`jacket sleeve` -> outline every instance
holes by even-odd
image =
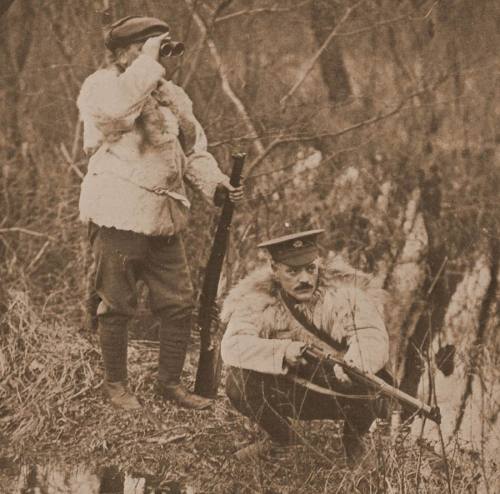
[[[105,136],[110,134],[121,133],[131,130],[135,121],[140,114],[145,102],[164,75],[165,71],[163,66],[147,55],[139,55],[125,71],[121,74],[109,69],[99,70],[86,79],[81,89],[77,104],[84,124],[92,124]]]
[[[214,157],[208,151],[194,151],[187,159],[187,165],[185,175],[186,180],[197,190],[201,193],[206,201],[212,205],[214,204],[214,198],[217,186],[226,179],[226,175],[221,171]]]
[[[336,310],[332,317],[332,330],[338,334],[343,333],[347,339],[348,350],[344,356],[344,359],[360,369],[373,373],[377,372],[385,366],[389,359],[389,341],[387,332],[380,312],[364,291],[354,287],[341,288],[334,296],[337,300],[338,305],[342,306],[341,310]]]
[[[208,145],[206,135],[201,125],[192,113],[192,117],[195,125],[195,132],[196,136],[192,151],[187,157],[186,178],[194,188],[201,192],[206,201],[213,205],[215,192],[217,187],[222,181],[226,179],[226,175],[221,171],[215,158],[207,150]]]
[[[260,324],[255,315],[248,311],[243,310],[233,314],[230,319],[221,343],[221,353],[224,363],[228,365],[268,374],[279,375],[283,375],[287,373],[287,368],[284,363],[285,350],[292,340],[288,339],[267,339],[261,336],[261,331],[258,326]]]

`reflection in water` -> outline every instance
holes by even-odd
[[[116,466],[110,466],[99,469],[97,473],[88,467],[82,466],[69,470],[62,469],[58,466],[51,465],[44,467],[35,466],[23,467],[17,481],[15,494],[195,494],[195,490],[188,486],[182,486],[178,481],[171,481],[160,484],[153,478],[139,475],[132,475],[121,472]]]

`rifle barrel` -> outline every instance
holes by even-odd
[[[336,357],[315,346],[311,347],[306,348],[306,353],[317,359],[326,359],[340,366],[353,378],[360,381],[384,395],[395,399],[412,407],[413,409],[439,424],[441,423],[441,416],[439,406],[431,406],[391,385],[379,377],[371,373],[366,372],[351,366],[343,360]]]
[[[356,376],[360,380],[373,387],[381,393],[398,401],[405,403],[432,420],[440,425],[441,419],[439,407],[429,405],[414,397],[392,386],[374,374],[366,373],[351,367],[346,364],[344,368],[349,372]]]

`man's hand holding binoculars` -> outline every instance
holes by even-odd
[[[171,40],[169,32],[164,34],[157,36],[149,38],[145,41],[142,47],[142,53],[152,58],[158,62],[161,56],[160,52],[163,40]]]
[[[173,57],[182,56],[185,48],[183,43],[178,41],[173,41],[168,32],[161,35],[153,37],[147,39],[142,47],[142,52],[157,61],[164,57]]]

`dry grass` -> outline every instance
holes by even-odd
[[[153,475],[160,485],[176,479],[192,486],[196,492],[219,493],[296,493],[417,492],[473,492],[480,476],[477,461],[458,452],[450,461],[451,484],[449,488],[442,458],[402,434],[395,441],[380,428],[371,435],[367,460],[354,471],[346,467],[341,450],[339,425],[331,422],[300,423],[296,426],[307,442],[280,462],[260,461],[242,465],[232,458],[233,452],[246,441],[256,439],[260,434],[233,410],[222,396],[210,412],[194,412],[170,407],[156,398],[153,393],[157,353],[155,342],[131,342],[129,355],[130,381],[145,407],[136,415],[120,414],[102,402],[98,390],[102,377],[95,337],[83,334],[58,322],[49,324],[41,320],[25,292],[11,291],[7,311],[2,322],[2,337],[0,347],[0,391],[1,407],[0,433],[9,441],[5,453],[20,464],[35,461],[42,463],[57,458],[65,464],[85,463],[94,466],[114,463],[126,470]],[[185,375],[188,386],[193,375],[197,356],[189,354]]]
[[[58,323],[48,324],[40,319],[25,292],[10,292],[10,299],[4,319],[0,349],[0,397],[2,405],[2,430],[20,447],[30,447],[33,439],[46,440],[49,436],[53,439],[78,422],[81,411],[81,400],[99,385],[99,378],[95,370],[99,355],[94,346],[72,330]]]

